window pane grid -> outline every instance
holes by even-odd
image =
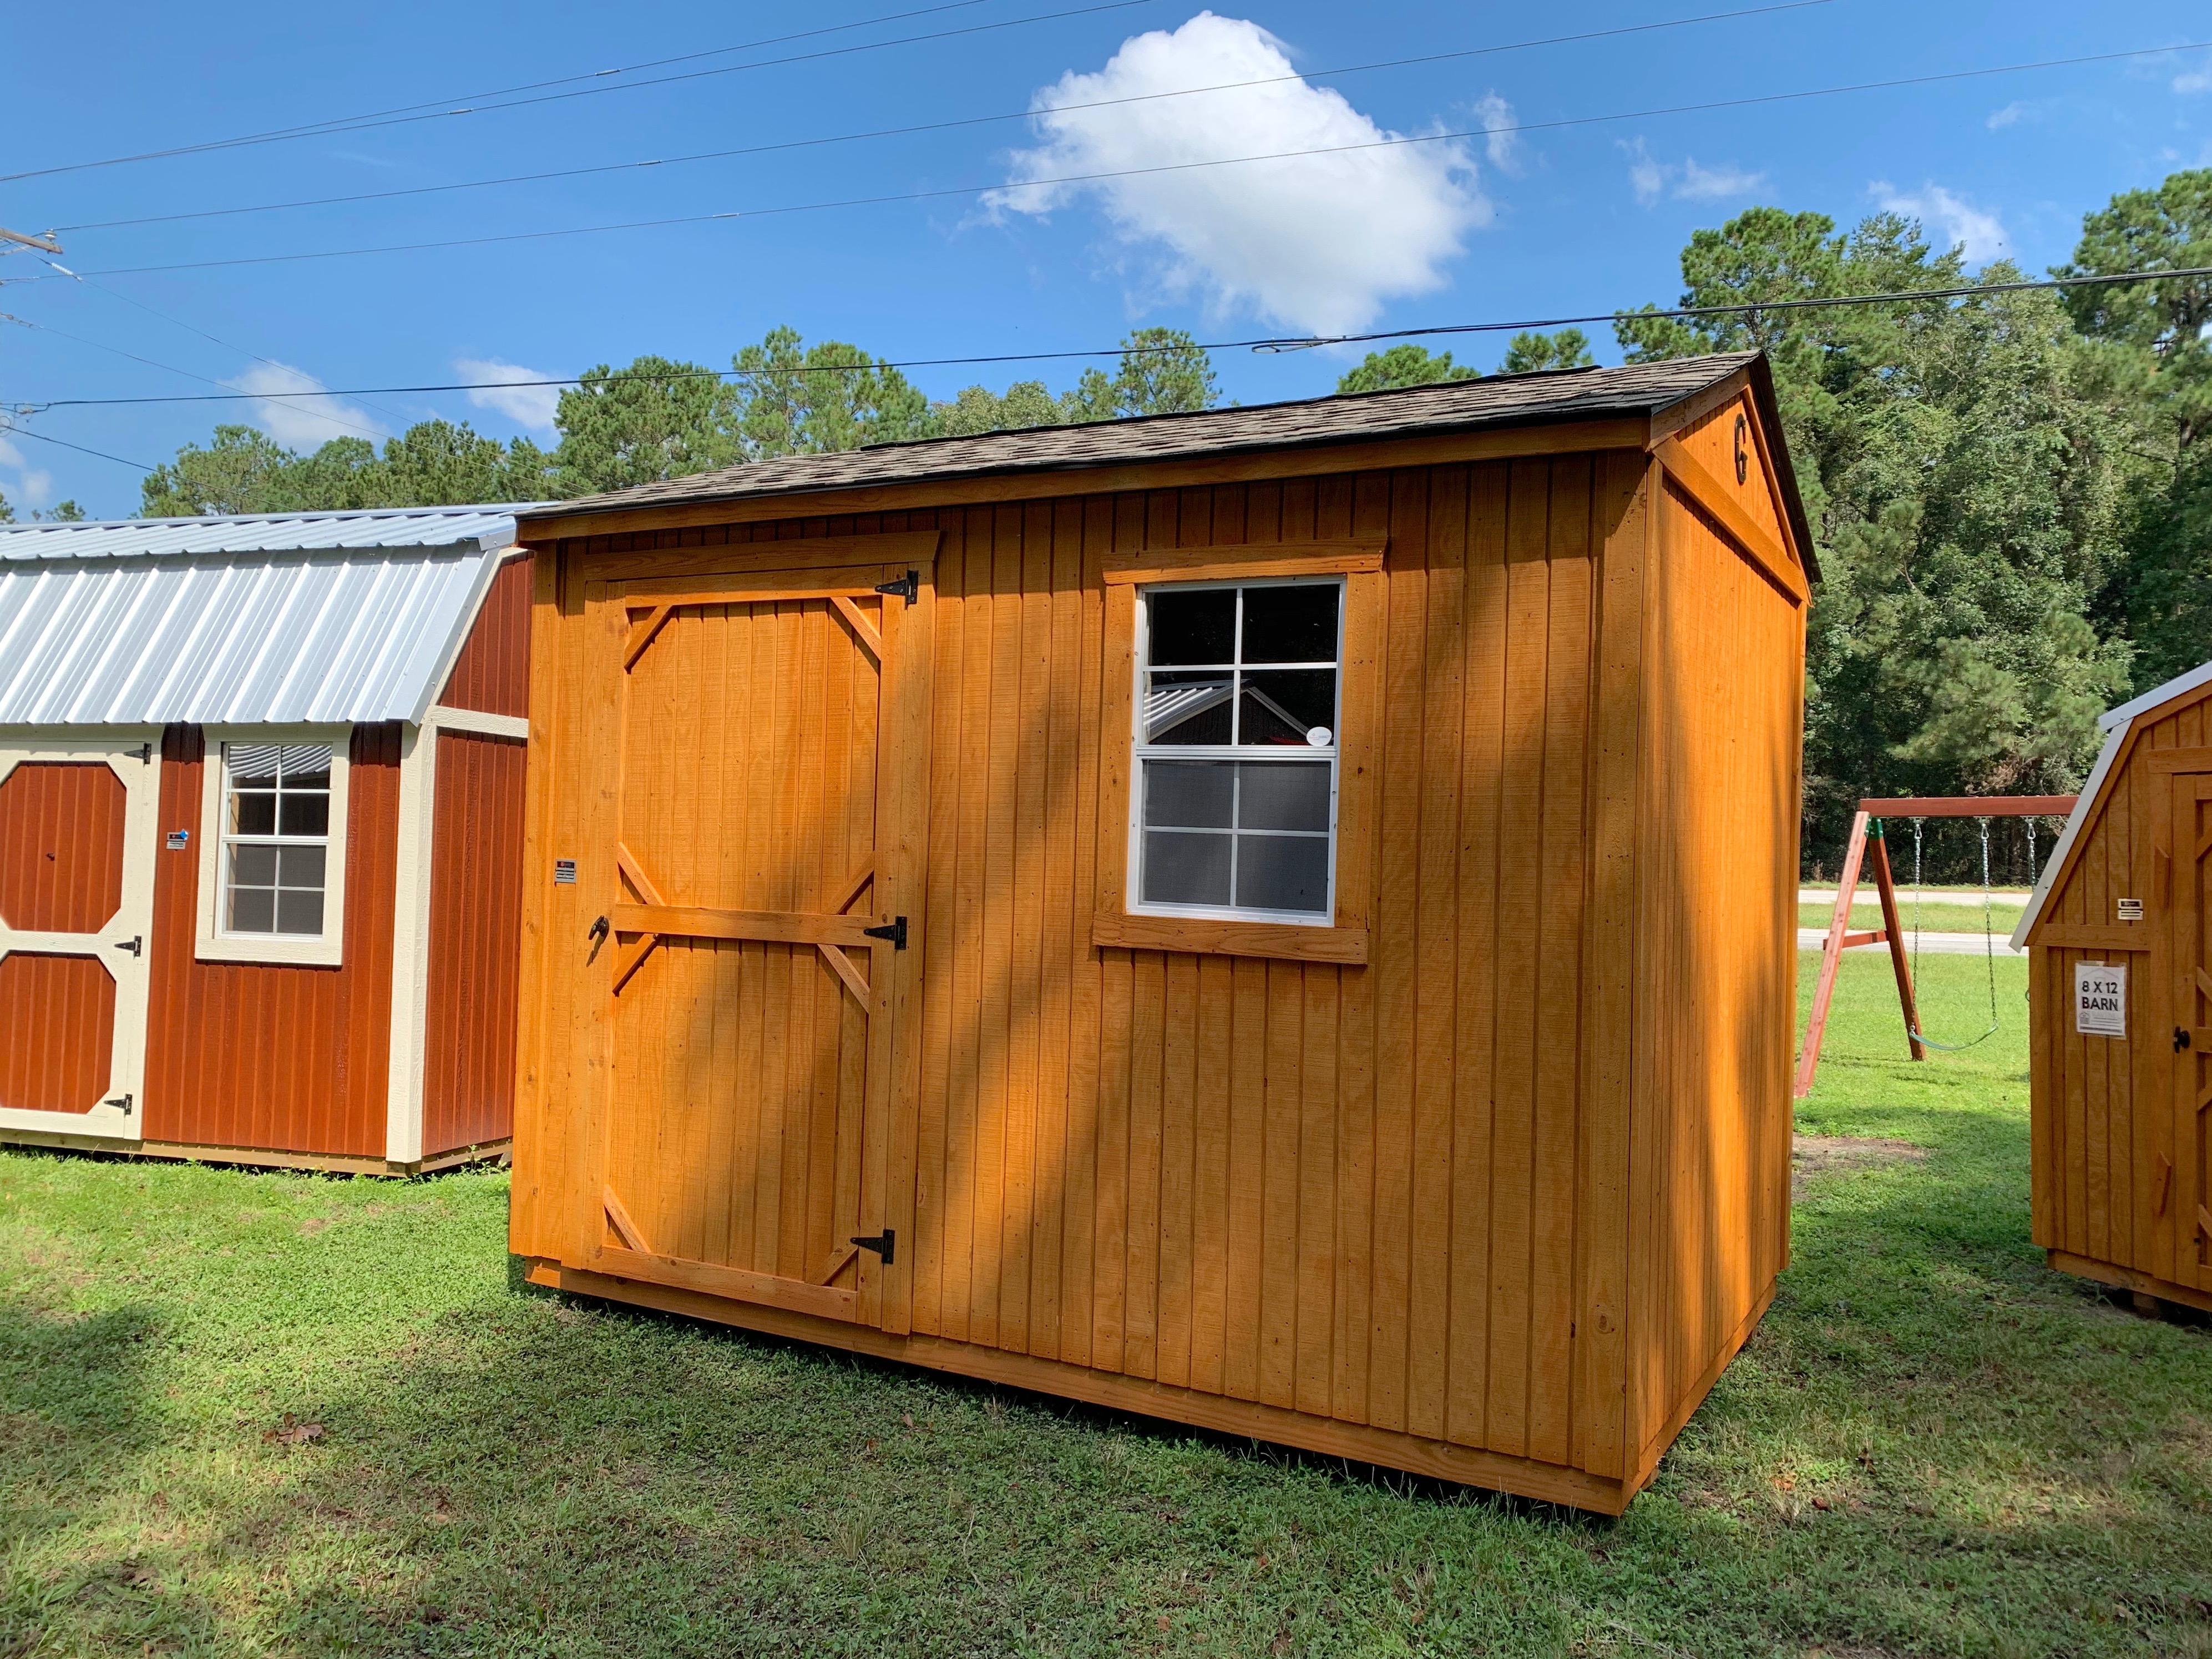
[[[322,935],[327,885],[332,750],[322,744],[226,744],[222,839],[224,933],[315,937]]]
[[[1139,905],[1173,911],[1326,922],[1333,904],[1339,655],[1317,656],[1311,646],[1340,647],[1342,583],[1334,581],[1164,587],[1146,590],[1139,706],[1133,742],[1137,767],[1132,829]],[[1265,636],[1251,626],[1255,609],[1269,617]]]

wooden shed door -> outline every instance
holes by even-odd
[[[2212,1285],[2212,774],[2180,773],[2172,775],[2173,940],[2176,1078],[2172,1133],[2152,1133],[2148,1141],[2153,1216],[2172,1221],[2175,1280],[2200,1287]],[[2144,1018],[2137,1041],[2159,1041],[2164,1036]]]
[[[129,738],[52,738],[0,744],[0,1126],[131,1140],[141,1139],[160,734]]]
[[[910,840],[923,819],[927,616],[922,573],[869,566],[858,571],[724,578],[612,590],[599,639],[618,652],[620,745],[611,811],[616,885],[605,969],[611,1050],[599,1264],[605,1271],[842,1320],[904,1327],[901,1248],[911,1205],[911,1139],[895,1119],[912,1101],[894,1085],[895,1023],[921,942]]]

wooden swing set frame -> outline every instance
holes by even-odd
[[[1914,987],[1899,917],[1893,876],[1881,823],[1884,818],[1982,818],[2071,816],[2077,796],[2027,796],[1863,799],[1859,801],[1850,834],[1809,1021],[1797,1067],[1792,1097],[1806,1098],[1813,1085],[1842,953],[1846,949],[1877,943],[1887,943],[1904,1018],[1910,1058],[1916,1062],[1926,1058],[1917,1017]],[[1869,854],[1883,921],[1880,929],[1850,932],[1850,914],[1863,867]]]

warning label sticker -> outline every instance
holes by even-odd
[[[2122,1038],[2126,1036],[2126,966],[2079,962],[2075,968],[2075,1031],[2083,1035]]]

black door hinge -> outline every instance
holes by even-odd
[[[142,744],[138,756],[142,763],[150,763],[153,757],[153,744],[149,742]]]
[[[873,1237],[854,1237],[849,1242],[858,1247],[870,1250],[878,1255],[885,1266],[893,1264],[896,1237],[894,1229],[886,1227],[880,1235]]]
[[[111,1106],[119,1108],[124,1115],[130,1115],[133,1110],[134,1095],[127,1094],[124,1097],[107,1100],[102,1103]]]
[[[888,940],[892,944],[895,950],[902,951],[907,948],[907,918],[901,915],[888,925],[867,927],[862,930],[866,937]]]
[[[918,570],[909,569],[902,579],[876,586],[874,591],[880,595],[898,597],[910,604],[917,600],[919,587]]]
[[[143,935],[135,937],[128,942],[118,942],[112,947],[120,951],[127,951],[136,957],[142,954],[143,940]]]
[[[2186,1029],[2177,1026],[2174,1030],[2172,1047],[2176,1053],[2191,1048],[2191,1040],[2190,1033]]]

